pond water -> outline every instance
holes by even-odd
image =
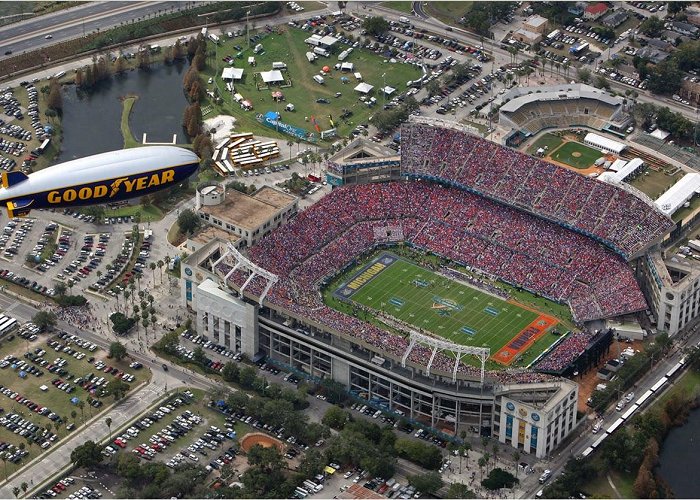
[[[154,65],[150,71],[131,71],[102,83],[92,93],[78,92],[75,86],[65,86],[63,94],[63,135],[62,150],[56,163],[124,147],[120,127],[122,107],[121,98],[130,95],[137,95],[138,99],[132,109],[130,120],[131,132],[140,143],[143,133],[147,133],[147,142],[171,142],[174,133],[178,143],[188,142],[181,126],[182,115],[187,104],[182,88],[182,82],[187,66],[183,64],[177,65]]]
[[[668,483],[677,498],[697,498],[700,493],[700,475],[698,475],[698,462],[700,462],[700,410],[695,410],[690,412],[687,424],[672,429],[664,441],[660,455],[660,464],[658,470],[659,475]]]

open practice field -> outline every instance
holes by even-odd
[[[527,148],[527,153],[531,155],[536,155],[536,153],[539,148],[543,148],[548,152],[552,152],[563,143],[563,139],[555,135],[550,133],[546,133],[537,139],[532,145]]]
[[[261,125],[256,119],[256,115],[279,111],[284,122],[311,132],[317,132],[310,120],[313,115],[321,131],[331,129],[330,118],[332,115],[339,136],[347,136],[354,127],[367,122],[370,115],[381,109],[383,100],[380,89],[385,84],[402,92],[406,87],[406,82],[417,78],[421,73],[416,66],[399,62],[391,63],[384,58],[365,49],[355,48],[345,61],[354,64],[354,72],[360,72],[364,81],[375,87],[369,95],[377,98],[378,103],[371,108],[359,100],[360,94],[352,89],[359,83],[351,72],[341,72],[332,68],[338,63],[338,54],[348,47],[338,43],[330,57],[320,57],[310,64],[304,54],[314,48],[303,42],[313,33],[282,24],[279,34],[273,31],[257,42],[263,46],[263,53],[254,54],[255,43],[249,44],[245,37],[228,38],[224,36],[218,46],[208,40],[209,48],[215,48],[215,57],[208,58],[207,67],[203,73],[205,83],[209,77],[215,77],[215,84],[224,101],[222,107],[207,101],[214,109],[205,119],[220,113],[232,114],[237,120],[236,131],[250,131],[267,136],[291,138]],[[291,87],[279,88],[273,85],[267,90],[258,90],[255,81],[255,73],[271,70],[273,61],[287,63],[287,70],[282,75],[293,83]],[[233,67],[244,69],[243,80],[234,83],[234,91],[253,104],[253,111],[244,111],[233,99],[221,77],[222,69],[232,66],[222,60],[227,56],[233,57]],[[325,65],[331,68],[330,73],[324,76],[325,83],[321,86],[312,79]],[[272,92],[277,90],[283,92],[285,100],[278,103],[272,98]],[[344,109],[351,111],[353,115],[344,120],[339,119]],[[295,104],[295,112],[284,111],[288,103]],[[247,63],[249,55],[255,57],[256,65],[252,66]],[[328,104],[315,102],[320,98],[328,99]],[[348,79],[347,83],[340,82],[343,75]]]
[[[578,169],[585,169],[591,167],[597,159],[604,155],[602,152],[579,143],[571,141],[565,143],[554,151],[550,153],[550,158],[554,160],[571,166]]]
[[[503,365],[509,365],[517,355],[530,349],[558,320],[515,304],[435,273],[389,253],[382,253],[367,264],[350,272],[347,279],[333,292],[336,297],[352,301],[392,316],[419,329],[428,331],[457,344],[491,348],[492,359]],[[551,342],[544,344],[537,342],[537,352],[530,352],[528,357],[540,354]]]

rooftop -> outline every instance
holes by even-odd
[[[374,142],[362,138],[358,138],[347,146],[330,157],[328,161],[332,163],[347,163],[360,160],[365,160],[368,158],[377,158],[400,157],[394,150]]]
[[[678,209],[700,190],[700,173],[688,173],[675,184],[667,191],[660,196],[655,202],[660,211],[669,216],[676,212]]]
[[[188,238],[193,241],[204,245],[215,239],[219,239],[225,241],[229,241],[234,244],[240,239],[238,236],[213,226],[208,226],[195,235]]]
[[[541,16],[537,15],[533,15],[526,19],[525,23],[531,26],[535,27],[539,27],[547,23],[547,19]]]
[[[585,12],[592,14],[598,14],[607,11],[609,7],[605,4],[605,3],[601,2],[599,3],[593,4],[586,7]]]
[[[251,196],[242,193],[233,189],[228,189],[225,200],[220,205],[203,206],[199,209],[201,213],[209,214],[218,219],[236,226],[250,230],[255,230],[276,215],[280,209],[293,203],[296,198],[266,185]]]
[[[507,112],[515,112],[522,106],[526,104],[538,101],[587,98],[598,100],[612,106],[622,106],[622,99],[611,95],[606,92],[591,86],[583,84],[565,84],[563,85],[549,85],[534,87],[515,87],[503,96],[504,105],[500,109],[500,111]]]

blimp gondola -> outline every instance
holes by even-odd
[[[84,206],[115,202],[143,196],[178,184],[190,177],[199,166],[199,158],[192,151],[174,146],[147,146],[136,148],[107,152],[58,164],[28,175],[21,172],[6,172],[1,175],[0,203],[5,203],[9,217],[25,216],[33,209]]]

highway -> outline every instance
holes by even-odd
[[[185,3],[172,1],[154,2],[109,1],[107,2],[93,2],[4,26],[0,28],[0,57],[6,57],[5,52],[9,50],[14,54],[45,47],[60,41],[77,38],[98,29],[102,30],[142,17],[184,7]],[[46,39],[46,35],[51,35],[52,39]]]

